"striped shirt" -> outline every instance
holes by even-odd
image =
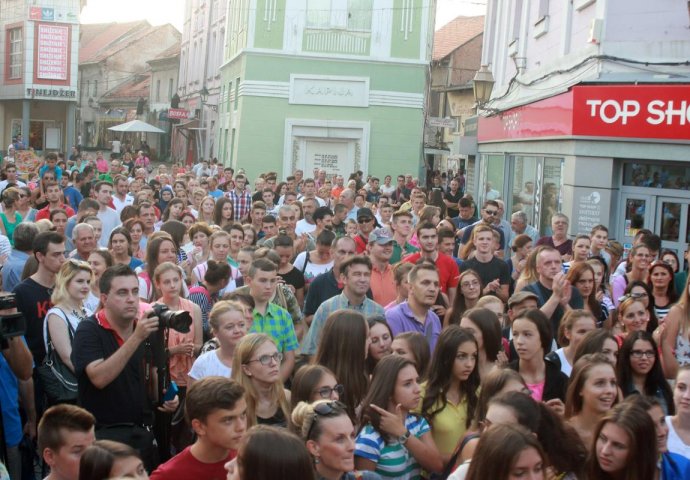
[[[404,445],[399,443],[395,440],[389,443],[384,438],[371,424],[367,424],[356,437],[355,455],[376,463],[376,472],[383,478],[395,478],[401,480],[408,480],[421,479],[421,466]],[[405,425],[412,435],[419,439],[426,433],[430,431],[430,426],[423,417],[412,414],[408,414],[405,420]]]

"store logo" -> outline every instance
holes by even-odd
[[[590,117],[597,118],[607,124],[615,124],[628,125],[629,120],[634,119],[642,113],[642,106],[638,100],[622,100],[624,101],[591,99],[585,101],[589,107]],[[651,100],[643,107],[646,115],[645,122],[651,125],[659,125],[663,124],[670,125],[683,125],[690,124],[690,104],[684,100],[679,102],[658,100]]]

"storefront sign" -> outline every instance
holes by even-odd
[[[69,49],[70,45],[69,36],[69,27],[59,25],[37,24],[37,31],[36,79],[45,80],[67,80],[69,67]]]
[[[369,78],[310,75],[298,75],[292,74],[290,80],[289,104],[321,105],[334,106],[367,107],[369,102]]]
[[[457,120],[452,118],[428,117],[427,122],[427,126],[435,128],[450,128],[457,131]]]
[[[690,140],[690,86],[666,85],[662,87],[649,85],[637,86],[583,86],[574,88],[573,108],[574,120],[573,135],[585,135],[637,138],[679,139]]]
[[[523,106],[511,109],[494,116],[479,118],[479,142],[550,137],[572,137],[576,136],[645,139],[690,140],[690,85],[608,85],[604,86],[575,86],[568,92]]]
[[[170,108],[167,115],[169,119],[187,119],[191,118],[191,115],[189,111],[185,109],[180,109]]]
[[[27,97],[33,98],[37,97],[56,98],[76,98],[76,90],[60,88],[59,89],[41,88],[27,88],[26,93]]]
[[[29,19],[33,21],[41,21],[71,23],[79,23],[79,17],[77,11],[71,6],[59,6],[55,8],[48,7],[30,6],[29,9]]]

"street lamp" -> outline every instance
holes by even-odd
[[[205,85],[200,92],[200,95],[202,104],[206,104],[209,94],[209,92]]]
[[[473,80],[473,89],[475,101],[476,101],[479,107],[489,101],[494,83],[494,79],[488,65],[482,65],[480,69],[477,72]]]

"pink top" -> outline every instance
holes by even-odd
[[[194,362],[194,355],[175,354],[169,357],[169,369],[171,379],[175,381],[178,386],[187,386],[187,374],[191,369]],[[194,326],[194,322],[192,322],[189,332],[184,334],[176,331],[173,329],[169,329],[168,348],[188,342],[194,342],[195,335]],[[180,309],[190,312],[194,311],[193,310],[194,303],[184,298],[179,298]]]
[[[526,384],[531,393],[533,399],[538,402],[542,401],[545,384],[546,381],[535,384]]]
[[[96,167],[99,173],[107,173],[109,169],[109,165],[107,160],[104,158],[98,158],[96,162]]]

